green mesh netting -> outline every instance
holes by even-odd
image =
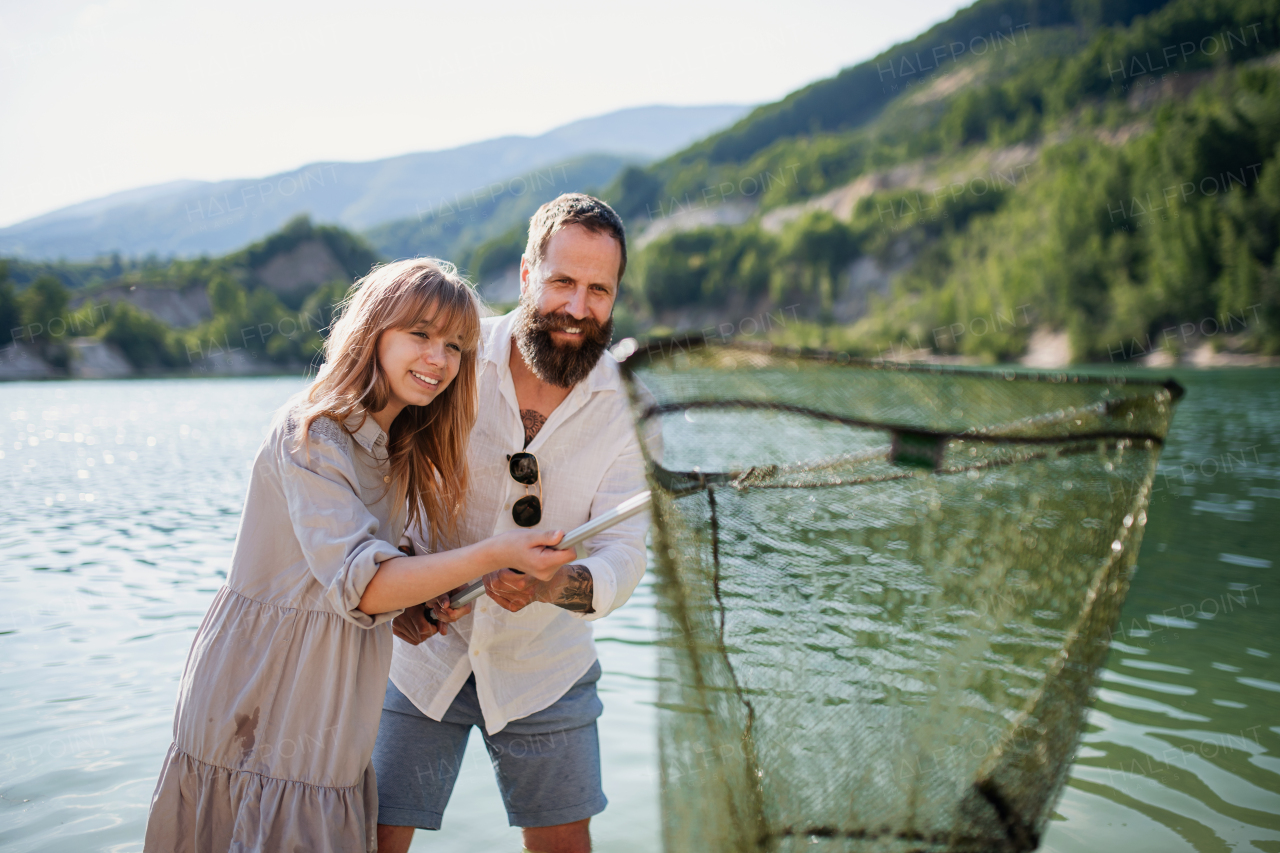
[[[646,446],[654,498],[654,546],[660,617],[660,733],[664,844],[670,853],[726,851],[1015,851],[1035,848],[1065,780],[1139,544],[1149,491],[1178,385],[846,362],[741,345],[695,343],[652,345],[625,358],[623,367],[642,434],[660,420],[664,447]]]

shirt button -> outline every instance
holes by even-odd
[[[479,655],[479,651],[477,650],[473,650],[472,653],[473,656],[477,656]]]

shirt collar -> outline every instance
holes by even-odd
[[[367,452],[372,454],[374,446],[386,446],[389,437],[366,410],[359,409],[347,418],[344,425],[351,433],[356,442]]]
[[[486,334],[482,336],[482,360],[494,364],[501,376],[510,374],[510,360],[515,310],[499,317],[489,327]],[[598,391],[615,391],[620,389],[620,376],[616,364],[616,360],[610,352],[606,350],[583,382],[575,386],[575,391],[585,385],[585,389],[589,394]]]

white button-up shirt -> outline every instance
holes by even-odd
[[[613,508],[645,488],[644,463],[617,362],[607,351],[584,381],[578,383],[550,416],[527,448],[509,362],[513,314],[483,320],[478,362],[479,417],[468,448],[471,485],[459,533],[462,546],[517,528],[511,508],[527,491],[510,476],[507,456],[525,449],[538,458],[543,515],[537,529],[568,531]],[[440,721],[470,674],[475,673],[478,698],[489,734],[500,731],[510,722],[553,705],[597,660],[590,623],[625,603],[643,576],[649,513],[642,513],[587,541],[588,557],[574,561],[590,570],[593,581],[593,614],[576,613],[538,601],[513,614],[485,596],[477,600],[473,613],[451,625],[448,635],[436,635],[414,647],[396,638],[390,680],[427,716]],[[419,553],[426,553],[427,535],[417,528],[407,531]]]

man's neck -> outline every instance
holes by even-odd
[[[510,348],[509,364],[516,393],[517,402],[523,418],[526,411],[532,411],[541,415],[545,421],[568,396],[573,388],[565,388],[545,382],[535,375],[525,361],[514,338]]]

